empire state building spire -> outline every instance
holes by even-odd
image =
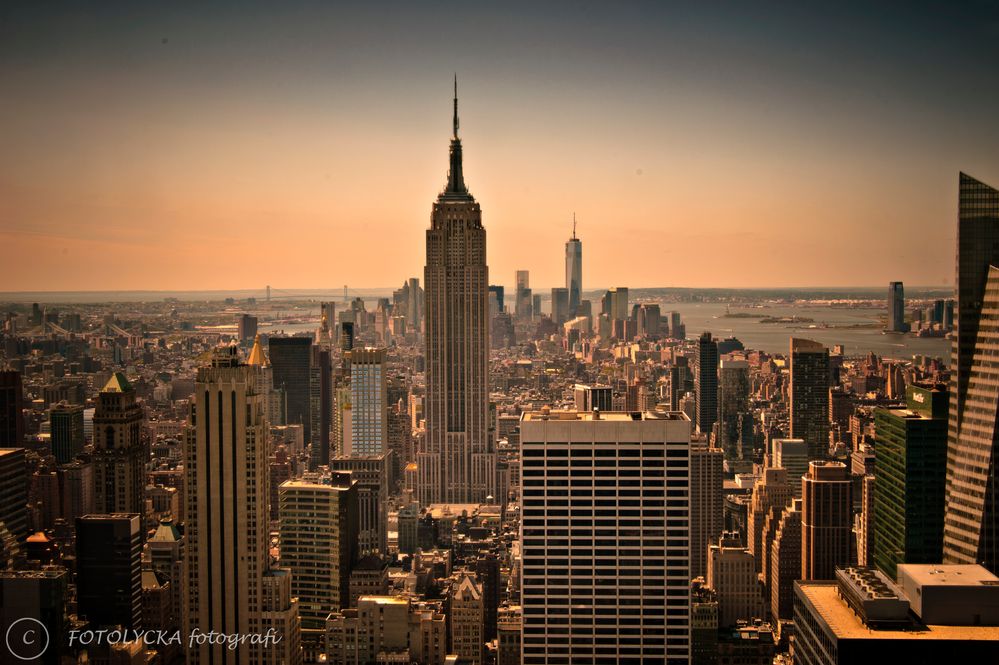
[[[453,114],[453,135],[450,145],[450,162],[447,185],[445,191],[440,194],[440,200],[473,200],[467,189],[463,179],[462,156],[462,149],[460,140],[458,136],[459,121],[458,116],[457,79],[455,74],[454,85]]]

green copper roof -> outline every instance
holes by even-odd
[[[103,388],[101,392],[120,392],[122,393],[131,391],[132,387],[130,383],[122,372],[115,372]]]

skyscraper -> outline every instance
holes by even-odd
[[[740,415],[748,413],[750,387],[748,362],[744,360],[721,359],[719,367],[718,376],[718,440],[717,445],[725,451],[726,459],[733,460],[740,459],[748,452],[751,457],[752,451],[742,451],[740,444],[741,437],[740,422]]]
[[[582,245],[576,234],[576,222],[574,214],[573,219],[573,235],[565,244],[565,266],[566,276],[565,287],[568,292],[568,316],[572,317],[577,315],[581,300],[582,284]]]
[[[50,407],[51,440],[52,450],[58,464],[67,464],[84,449],[84,420],[83,405],[70,404],[63,401]]]
[[[888,292],[888,314],[886,330],[890,332],[908,332],[908,327],[905,321],[905,304],[903,282],[890,282]]]
[[[120,626],[127,629],[140,629],[142,604],[141,558],[142,552],[142,520],[139,514],[93,514],[76,519],[77,586],[78,612],[96,627]]]
[[[425,299],[426,385],[426,437],[424,450],[417,455],[418,493],[423,504],[484,502],[487,496],[495,496],[496,456],[489,430],[488,361],[489,337],[487,294],[486,233],[481,221],[481,208],[465,187],[462,169],[462,148],[458,133],[457,95],[455,83],[453,134],[450,146],[450,165],[446,187],[433,205],[431,227],[426,233]]]
[[[519,318],[530,318],[533,314],[533,303],[532,292],[530,287],[529,270],[516,270],[516,277],[515,304],[515,315]]]
[[[802,539],[801,556],[801,578],[805,580],[830,580],[835,578],[835,567],[849,565],[851,558],[852,522],[852,482],[845,465],[839,462],[812,461],[809,466],[808,474],[803,478],[801,530]]]
[[[20,543],[26,537],[28,528],[27,509],[27,487],[26,478],[27,470],[25,448],[0,448],[0,568],[4,567],[13,555],[20,547]]]
[[[313,482],[297,479],[284,482],[280,487],[280,542],[281,564],[291,570],[293,594],[298,597],[303,639],[307,649],[318,648],[328,615],[349,605],[349,580],[350,568],[357,557],[358,513],[357,488],[349,473],[335,473],[325,482]]]
[[[185,447],[187,571],[184,633],[214,631],[229,634],[263,633],[279,613],[264,603],[276,599],[272,588],[265,594],[265,576],[269,569],[267,428],[263,413],[263,397],[255,392],[257,367],[241,364],[235,346],[215,349],[210,366],[198,368]],[[279,662],[283,654],[272,645],[245,644],[232,651],[223,644],[192,644],[186,644],[188,663],[236,664]],[[269,579],[269,583],[285,584],[290,599],[291,577]],[[283,611],[297,616],[297,605],[289,600]],[[281,635],[285,646],[298,643],[297,636]]]
[[[299,424],[303,426],[305,444],[312,442],[311,423],[312,425],[310,388],[312,384],[312,339],[308,337],[270,337],[268,343],[268,354],[271,366],[273,388],[283,391],[285,399],[285,418],[287,424]]]
[[[618,662],[627,657],[671,665],[690,662],[689,544],[689,467],[690,422],[682,413],[589,413],[544,411],[524,413],[520,424],[523,472],[521,539],[522,555],[523,663]],[[564,475],[571,460],[572,476]]]
[[[791,337],[790,343],[790,387],[789,391],[790,431],[790,438],[799,438],[804,440],[808,449],[809,460],[824,459],[828,456],[829,440],[829,416],[828,411],[830,374],[828,349],[821,344],[810,340]]]
[[[102,513],[130,513],[145,514],[145,465],[147,454],[141,435],[144,414],[142,406],[137,400],[135,391],[123,373],[114,373],[99,394],[93,419],[94,433],[95,509]]]
[[[951,356],[951,378],[944,534],[944,563],[980,563],[993,572],[999,571],[999,481],[996,470],[999,441],[995,408],[999,400],[999,374],[995,369],[991,348],[999,341],[999,268],[999,191],[962,173],[959,179],[959,200],[956,284],[957,306]]]
[[[704,332],[698,340],[697,351],[695,358],[694,376],[696,415],[696,428],[699,433],[710,435],[718,415],[718,364],[719,360],[717,343],[712,337],[710,332]]]
[[[690,452],[690,578],[706,576],[707,568],[708,546],[717,542],[724,529],[724,454],[720,448],[710,446],[704,442],[692,442]]]
[[[551,288],[551,318],[554,323],[559,325],[568,320],[570,314],[569,295],[567,289],[559,287]]]
[[[24,423],[22,411],[24,406],[22,379],[20,372],[11,370],[0,370],[0,447],[18,447],[23,444],[24,434]]]
[[[763,475],[754,485],[747,513],[747,522],[748,526],[747,543],[749,552],[754,554],[757,572],[764,572],[762,567],[767,558],[765,551],[769,544],[765,539],[764,529],[767,518],[772,512],[779,516],[783,510],[792,500],[793,495],[786,470],[778,467],[766,467]],[[800,486],[800,477],[797,481]]]
[[[384,455],[388,450],[387,442],[388,430],[387,380],[385,368],[385,350],[367,347],[352,350],[350,356],[351,427],[350,450],[344,453],[350,456]]]
[[[893,580],[897,578],[897,565],[903,563],[940,563],[942,550],[947,439],[948,392],[943,385],[938,388],[908,385],[906,408],[879,408],[875,410],[876,448],[874,478],[873,563]]]
[[[772,466],[782,468],[787,471],[787,481],[791,488],[792,494],[795,498],[802,498],[802,477],[808,473],[809,459],[807,446],[802,439],[773,439],[772,444]]]

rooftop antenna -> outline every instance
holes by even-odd
[[[453,138],[456,139],[458,138],[458,130],[459,126],[458,115],[457,83],[456,71],[454,77],[454,102],[453,125]]]
[[[574,211],[573,213],[573,234],[572,239],[576,240],[576,216]]]

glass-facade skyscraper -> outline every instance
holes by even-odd
[[[981,563],[994,572],[999,568],[999,499],[997,495],[996,453],[999,430],[996,419],[999,396],[999,372],[994,367],[994,348],[999,342],[999,267],[999,208],[999,191],[963,173],[959,177],[959,198],[956,277],[957,307],[951,357],[951,398],[949,423],[944,531],[944,563]]]
[[[566,242],[565,251],[566,288],[568,292],[568,316],[572,317],[577,315],[581,300],[582,280],[582,248],[581,241],[577,238],[574,219],[573,230],[573,236]]]

